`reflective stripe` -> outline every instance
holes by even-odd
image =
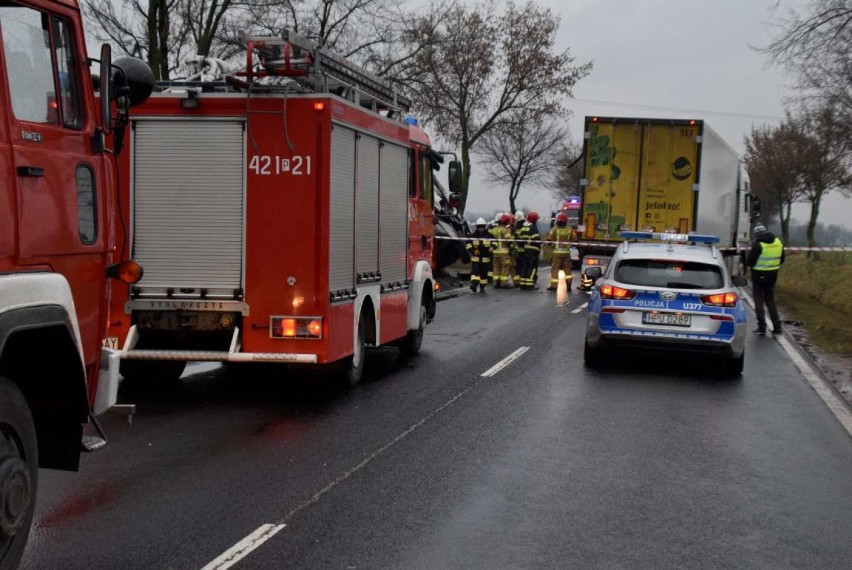
[[[781,259],[783,251],[783,244],[777,236],[772,243],[768,244],[763,242],[759,242],[761,247],[761,253],[754,267],[754,270],[761,271],[775,271],[779,270],[781,263]]]

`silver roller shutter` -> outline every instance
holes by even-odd
[[[357,175],[358,179],[356,201],[356,254],[356,271],[362,280],[376,280],[379,269],[378,251],[379,247],[379,141],[373,137],[361,135],[357,144]]]
[[[136,120],[133,131],[133,256],[144,267],[144,276],[138,285],[143,294],[163,294],[168,288],[183,296],[199,296],[204,288],[209,296],[233,297],[235,290],[242,288],[244,236],[244,130],[242,121],[180,120]]]
[[[386,143],[381,150],[381,187],[380,191],[381,225],[381,261],[380,268],[383,284],[405,282],[407,273],[408,193],[408,151],[405,147]]]
[[[329,272],[329,287],[331,293],[354,290],[354,246],[355,194],[355,131],[335,124],[332,131],[330,178]]]

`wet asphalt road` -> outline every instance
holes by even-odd
[[[773,567],[849,568],[852,549],[852,440],[772,338],[749,338],[744,378],[726,381],[713,371],[712,363],[639,354],[599,371],[586,370],[581,360],[585,311],[573,312],[587,297],[573,293],[567,307],[557,309],[548,292],[491,291],[441,302],[420,356],[404,361],[393,348],[370,353],[364,382],[346,391],[306,373],[287,373],[277,368],[192,366],[177,390],[124,384],[120,400],[138,404],[139,411],[132,426],[115,416],[103,421],[111,442],[106,449],[84,457],[80,474],[43,471],[35,526],[23,563],[23,568],[202,568],[263,524],[286,525],[236,566],[240,568],[502,568]],[[521,346],[530,349],[492,378],[479,375]]]

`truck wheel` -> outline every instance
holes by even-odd
[[[119,373],[126,379],[136,382],[159,383],[161,384],[174,382],[178,380],[186,368],[187,362],[183,361],[158,361],[136,360],[125,360],[120,363]]]
[[[345,359],[345,363],[342,372],[341,379],[342,383],[349,386],[353,386],[360,382],[363,372],[366,353],[366,327],[363,315],[359,319],[357,331],[357,337],[354,349],[353,355]]]
[[[38,476],[38,458],[36,432],[29,406],[17,386],[0,375],[0,568],[16,568],[23,554],[31,526],[36,500]]]
[[[419,324],[417,329],[408,331],[405,337],[400,341],[399,346],[400,351],[404,354],[410,356],[416,355],[421,349],[427,317],[427,311],[425,306],[421,305],[420,310]]]

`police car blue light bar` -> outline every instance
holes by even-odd
[[[624,239],[653,240],[687,243],[699,243],[712,244],[719,243],[721,239],[717,236],[696,234],[682,234],[659,232],[623,231],[619,233]]]

